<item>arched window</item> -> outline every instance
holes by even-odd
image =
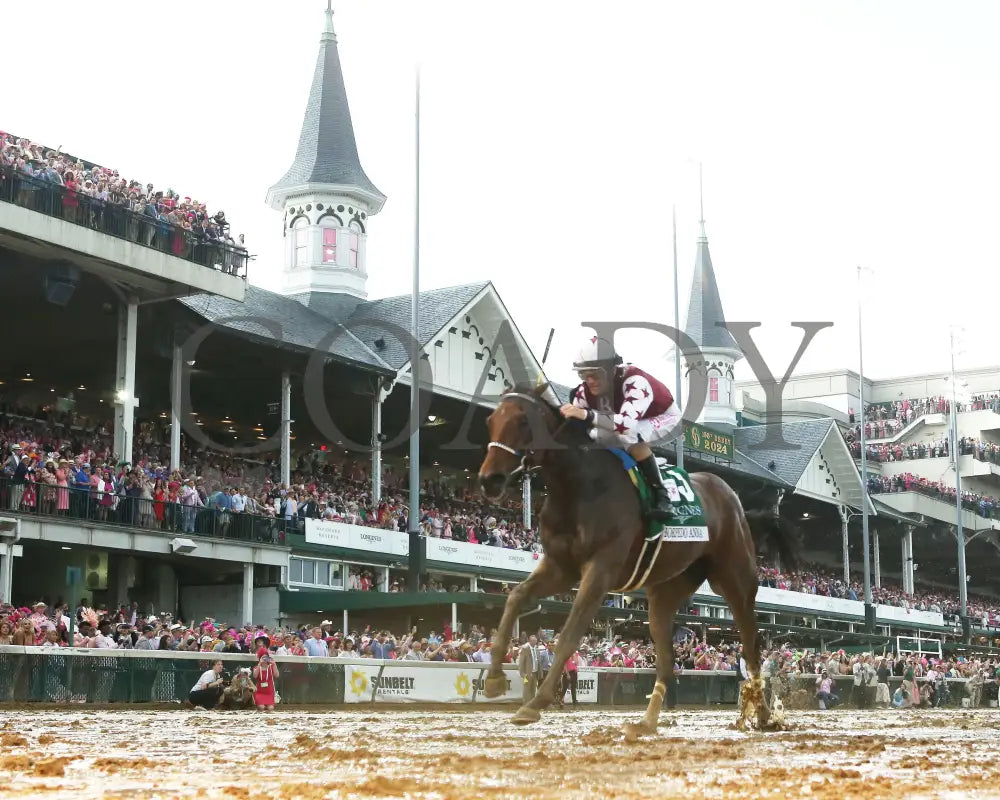
[[[305,217],[301,217],[293,222],[293,244],[294,250],[293,267],[302,267],[307,264],[308,254],[308,221]]]
[[[358,222],[351,221],[349,228],[349,266],[355,268],[359,267],[358,266],[361,228]]]
[[[323,236],[322,263],[327,264],[335,264],[337,261],[337,243],[338,232],[337,228],[332,227],[333,221],[331,218],[328,223],[323,223]]]

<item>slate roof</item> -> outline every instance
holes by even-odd
[[[772,462],[776,465],[774,471],[781,479],[794,486],[805,471],[812,457],[822,444],[834,423],[831,418],[821,418],[780,424],[758,425],[736,428],[734,432],[734,445],[762,466]],[[769,445],[757,447],[754,445],[762,445],[769,430],[776,425],[781,428],[782,439],[790,444],[797,445],[799,449],[780,449]]]
[[[207,295],[198,295],[180,299],[181,303],[209,322],[237,317],[242,319],[221,323],[225,328],[263,342],[310,350],[334,333],[338,334],[330,348],[331,357],[344,362],[366,367],[385,373],[394,373],[410,360],[405,338],[401,343],[391,332],[396,327],[408,338],[411,321],[411,296],[405,295],[364,302],[346,295],[313,293],[295,297],[282,295],[248,284],[244,302]],[[489,281],[420,292],[420,342],[423,346],[480,293],[490,285]],[[266,328],[253,322],[254,317],[278,326],[281,332],[280,340],[274,340]],[[375,344],[376,339],[384,339],[385,347],[380,351]]]
[[[382,338],[386,348],[377,352],[393,369],[398,370],[410,360],[406,339],[402,341],[391,333],[392,328],[399,329],[409,335],[411,327],[411,296],[407,294],[367,302],[359,304],[347,321],[350,329],[367,347],[375,349],[374,340]],[[480,293],[491,285],[487,281],[420,292],[419,343],[423,346]],[[366,325],[362,320],[371,322]]]
[[[692,280],[684,332],[700,347],[740,350],[731,333],[723,327],[716,326],[717,322],[725,323],[723,307],[706,237],[703,230],[698,242],[695,267]]]
[[[295,158],[287,173],[272,187],[272,191],[309,183],[356,186],[377,196],[384,202],[385,197],[369,179],[360,163],[332,19],[332,12],[328,10],[326,29],[322,35],[312,84],[306,108]]]
[[[294,299],[248,284],[244,301],[240,302],[210,295],[198,295],[182,298],[178,301],[207,321],[220,324],[226,329],[273,346],[286,346],[301,350],[311,350],[333,334],[337,334],[329,349],[330,356],[336,360],[370,368],[386,374],[394,372],[378,355],[367,348],[339,322],[322,316]],[[280,329],[280,338],[276,340],[266,327],[252,321],[256,318]],[[226,322],[225,318],[240,318]]]

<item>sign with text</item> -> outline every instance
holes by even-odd
[[[418,665],[401,660],[386,662],[383,670],[378,662],[367,664],[345,664],[345,688],[344,699],[346,703],[371,703],[374,688],[376,703],[442,702],[449,703],[519,703],[523,701],[523,682],[516,668],[505,667],[506,689],[504,695],[490,700],[483,695],[486,667],[471,663],[461,668],[433,667],[429,665]],[[597,671],[580,669],[578,675],[577,702],[592,704],[597,702]]]
[[[684,431],[684,444],[687,448],[728,460],[732,460],[734,456],[734,445],[732,436],[715,431],[696,424],[685,424]]]
[[[426,556],[429,561],[436,561],[454,564],[506,570],[530,574],[537,566],[543,557],[541,553],[510,549],[437,538],[426,538]]]
[[[326,520],[305,519],[305,539],[307,543],[323,545],[349,549],[371,551],[400,556],[409,556],[409,538],[407,534],[396,531],[368,527]]]

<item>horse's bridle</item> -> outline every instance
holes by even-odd
[[[521,459],[519,465],[507,475],[507,482],[523,472],[531,472],[542,468],[531,461],[535,455],[535,451],[531,449],[522,452],[502,442],[490,441],[487,448],[497,448]],[[535,395],[517,392],[510,392],[501,396],[499,402],[501,403],[508,400],[524,400],[541,409],[551,410],[547,404]],[[557,437],[567,420],[565,419],[555,431],[553,438]]]

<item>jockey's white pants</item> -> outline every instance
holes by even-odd
[[[659,416],[638,420],[634,426],[623,433],[609,431],[596,427],[591,428],[590,435],[595,442],[606,447],[614,447],[626,449],[641,442],[648,444],[670,437],[680,432],[682,413],[674,402],[668,410]]]

